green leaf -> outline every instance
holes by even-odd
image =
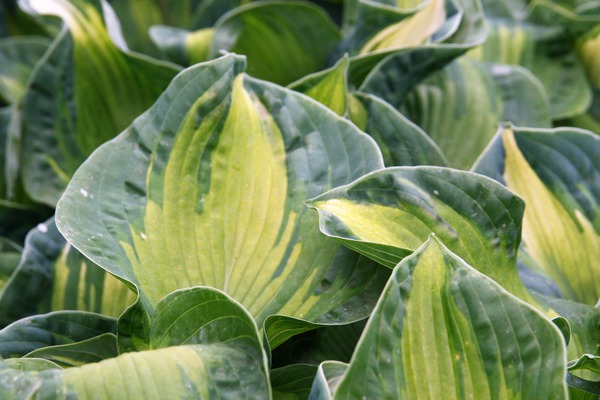
[[[595,398],[600,394],[600,380],[598,380],[598,375],[600,375],[600,357],[592,354],[585,354],[578,359],[569,362],[567,366],[568,371],[567,382],[569,385],[569,389],[576,389],[584,392],[589,395],[590,393],[596,395]],[[586,379],[571,373],[571,371],[578,371],[579,374],[583,370],[593,377],[594,380]]]
[[[30,357],[48,360],[63,368],[76,367],[88,364],[100,362],[100,361],[113,358],[118,356],[117,343],[117,337],[113,334],[109,333],[105,333],[95,337],[75,343],[59,345],[54,345],[34,350],[24,357]]]
[[[51,313],[24,318],[9,325],[0,331],[0,358],[13,358],[22,357],[36,350],[52,346],[67,345],[91,339],[107,333],[116,333],[116,320],[102,315],[79,311],[59,311]]]
[[[438,165],[443,166],[447,165],[447,160],[433,140],[416,125],[383,100],[375,96],[356,92],[351,98],[350,119],[362,130],[372,136],[379,146],[382,152],[386,166]]]
[[[344,362],[349,362],[353,352],[366,324],[366,320],[362,320],[351,324],[334,326],[328,326],[306,332],[295,336],[284,343],[273,351],[272,356],[272,367],[289,365],[295,363],[305,363],[317,365],[324,361],[333,360]]]
[[[38,224],[46,220],[53,215],[53,210],[48,207],[30,204],[26,204],[9,201],[0,200],[0,238],[4,241],[12,242],[18,246],[23,246],[27,233]]]
[[[518,276],[516,258],[519,245],[524,204],[522,200],[499,183],[478,174],[439,167],[396,167],[374,172],[348,185],[339,187],[311,200],[307,203],[319,211],[321,232],[339,240],[347,246],[380,262],[390,268],[394,267],[401,259],[415,250],[434,232],[450,249],[484,274],[495,280],[511,293],[532,304],[538,304],[528,293]]]
[[[600,356],[589,354],[584,354],[583,356],[576,360],[569,362],[567,367],[569,371],[580,370],[587,370],[595,373],[600,375]]]
[[[187,66],[206,61],[210,59],[210,50],[214,35],[214,29],[208,28],[195,31],[190,31],[182,28],[178,28],[161,25],[157,25],[150,28],[149,34],[153,41],[160,50],[165,58],[181,65]]]
[[[479,161],[476,169],[506,183],[508,187],[521,195],[527,203],[523,226],[524,250],[559,286],[565,298],[594,306],[600,296],[600,284],[595,277],[599,266],[597,261],[600,257],[600,167],[597,162],[600,158],[600,137],[589,132],[573,128],[561,128],[550,130],[540,130],[507,127]]]
[[[591,92],[586,78],[585,71],[575,52],[575,41],[570,32],[555,24],[549,26],[502,20],[491,20],[489,36],[485,44],[469,52],[468,55],[479,60],[514,65],[520,65],[530,70],[543,85],[550,101],[552,117],[556,119],[564,118],[580,114],[586,110],[591,100]]]
[[[597,69],[600,65],[600,56],[597,54],[600,49],[600,28],[596,27],[595,29],[584,36],[579,38],[576,43],[576,50],[579,57],[586,72],[589,81],[595,89],[600,88],[600,74]]]
[[[251,316],[243,306],[221,291],[207,287],[195,287],[187,289],[181,289],[171,293],[158,303],[150,331],[150,348],[155,349],[186,344],[201,344],[224,343],[232,344],[234,342],[246,343],[252,350],[253,355],[257,360],[262,357],[262,345],[256,324]],[[253,331],[253,336],[247,333]]]
[[[0,289],[4,286],[17,267],[19,263],[21,256],[21,252],[8,250],[3,249],[0,253]],[[5,247],[3,242],[1,247]]]
[[[40,373],[17,371],[7,361],[0,361],[0,387],[4,395],[19,398],[29,396],[43,398],[50,396],[57,398],[84,398],[91,393],[95,396],[103,398],[135,399],[142,398],[213,398],[217,396],[233,398],[270,398],[270,389],[266,373],[266,357],[263,352],[259,358],[254,357],[258,350],[248,347],[248,341],[259,341],[257,327],[253,326],[252,330],[235,331],[227,337],[226,333],[221,335],[225,342],[212,342],[210,337],[204,338],[208,344],[203,344],[176,346],[136,353],[130,353],[96,363],[63,370],[44,371]],[[246,321],[252,322],[249,316]]]
[[[280,368],[274,369],[270,371],[270,380],[273,393],[274,400],[297,400],[308,399],[313,381],[317,371],[317,366],[305,364],[296,364]]]
[[[307,2],[291,1],[272,1],[252,3],[237,8],[220,19],[215,26],[214,40],[212,48],[212,57],[216,56],[223,50],[246,55],[248,60],[248,73],[260,79],[265,79],[278,84],[285,85],[326,67],[328,57],[340,39],[339,30],[322,9]]]
[[[60,29],[59,24],[55,21],[45,18],[41,18],[29,15],[23,12],[18,5],[18,0],[5,0],[0,3],[0,37],[11,36],[26,36],[30,35],[39,36],[55,36]]]
[[[406,0],[391,2],[379,0],[367,2],[352,0],[345,3],[343,30],[345,34],[344,49],[352,54],[372,52],[412,45],[421,44],[439,29],[446,19],[445,1],[434,1]]]
[[[585,353],[596,354],[600,354],[600,343],[597,341],[600,336],[600,309],[587,305],[563,299],[546,296],[535,296],[542,302],[548,305],[560,315],[568,321],[571,333],[569,342],[568,351],[569,359],[574,359]]]
[[[419,45],[425,42],[443,26],[446,21],[446,15],[445,0],[431,0],[429,1],[423,1],[415,12],[408,16],[404,16],[401,20],[386,27],[370,38],[368,42],[363,45],[359,52],[359,56],[367,53],[385,50]]]
[[[358,347],[344,375],[332,388],[333,398],[431,398],[458,399],[479,398],[566,399],[565,368],[566,357],[562,335],[555,325],[536,310],[513,296],[452,253],[433,237],[412,256],[402,261],[395,269],[366,327]]]
[[[0,383],[3,393],[15,395],[20,389],[44,398],[52,394],[58,398],[83,397],[90,393],[103,398],[117,398],[132,399],[141,397],[148,398],[212,398],[216,395],[233,398],[270,398],[270,389],[267,377],[267,358],[262,346],[257,326],[246,310],[223,293],[209,288],[196,287],[188,290],[177,291],[168,295],[158,306],[152,340],[160,349],[126,354],[100,362],[48,373],[16,373],[11,365],[0,361]],[[58,360],[64,362],[69,350],[83,350],[89,345],[90,357],[102,355],[99,340],[110,339],[108,334],[76,345],[50,348],[31,353],[58,355]],[[202,311],[212,310],[211,316]],[[181,315],[200,319],[181,318]]]
[[[0,63],[2,67],[0,74],[0,97],[9,103],[15,103],[20,100],[24,92],[29,78],[35,65],[50,45],[50,40],[42,37],[11,37],[0,40]]]
[[[8,138],[9,126],[11,118],[12,113],[12,109],[9,107],[0,108],[0,164],[4,172],[5,169],[6,161],[6,150]],[[0,174],[0,198],[5,200],[6,196],[6,187],[7,185],[6,180],[6,174]]]
[[[241,5],[249,2],[249,0],[183,0],[167,2],[159,0],[114,0],[110,2],[121,22],[123,34],[128,45],[132,50],[157,57],[165,57],[184,66],[207,60],[208,57],[201,59],[194,52],[203,33],[208,33],[215,23],[226,13]],[[184,63],[182,58],[184,54],[179,52],[178,47],[183,44],[183,37],[187,37],[191,52]]]
[[[480,4],[478,0],[461,0],[454,2],[446,2],[447,7],[452,13],[447,16],[447,27],[440,30],[431,41],[420,45],[412,46],[369,53],[351,58],[350,73],[350,81],[363,92],[375,94],[380,97],[385,98],[382,94],[391,91],[397,91],[399,97],[403,97],[416,84],[430,73],[442,67],[469,49],[482,43],[485,39],[487,31]],[[394,79],[399,75],[403,76],[402,80]]]
[[[348,74],[349,59],[346,55],[341,59],[331,68],[304,77],[298,81],[288,85],[288,88],[305,94],[325,105],[341,116],[346,115],[348,111],[349,95],[347,74]]]
[[[224,15],[240,6],[247,4],[254,0],[201,0],[195,10],[194,15],[194,19],[192,22],[192,27],[197,29],[200,28],[208,28],[214,26],[219,20]]]
[[[27,238],[20,263],[8,282],[0,290],[0,326],[4,326],[26,316],[60,310],[85,310],[117,317],[124,309],[135,301],[136,295],[124,284],[85,258],[69,244],[57,230],[53,218],[45,223],[41,223],[31,231]]]
[[[349,182],[382,166],[381,156],[374,142],[350,123],[310,98],[266,82],[259,81],[243,74],[244,61],[240,56],[229,55],[217,60],[191,67],[176,77],[157,103],[120,136],[98,149],[77,172],[57,207],[57,224],[70,243],[103,268],[139,288],[143,310],[150,314],[160,299],[177,289],[201,285],[221,289],[245,306],[261,326],[267,317],[278,314],[322,324],[354,322],[367,316],[387,276],[385,269],[323,237],[318,230],[317,215],[307,210],[303,201],[332,187]]]
[[[348,367],[348,364],[335,361],[329,361],[321,364],[318,369],[315,379],[312,386],[309,398],[317,400],[332,400],[332,391],[336,388]]]
[[[49,369],[61,369],[58,365],[50,361],[43,359],[28,358],[26,359],[8,359],[2,361],[5,365],[13,369],[23,371],[41,371]]]
[[[461,58],[440,71],[431,75],[413,89],[401,103],[393,103],[409,118],[430,135],[455,167],[465,169],[469,168],[497,131],[498,122],[510,121],[517,125],[537,127],[551,127],[551,122],[548,99],[539,81],[524,68],[506,65],[474,62],[465,58]],[[391,94],[392,98],[387,101],[395,101],[396,94]]]
[[[71,176],[83,160],[100,144],[113,137],[128,125],[157,98],[177,71],[173,65],[159,62],[121,49],[112,41],[98,8],[100,4],[92,0],[51,0],[47,1],[25,0],[21,4],[38,13],[48,13],[60,16],[69,28],[70,36],[64,32],[55,41],[33,74],[30,87],[24,98],[22,111],[23,131],[22,135],[23,175],[26,190],[35,201],[54,206]],[[107,3],[102,3],[105,10],[109,10]]]

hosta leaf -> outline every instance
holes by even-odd
[[[439,29],[446,19],[445,1],[402,0],[393,2],[378,0],[368,2],[352,0],[346,2],[344,13],[343,28],[345,35],[342,47],[353,55],[370,52],[385,50],[391,48],[397,48],[414,44],[420,44]],[[412,31],[412,35],[408,33]]]
[[[429,0],[422,3],[420,8],[413,14],[404,18],[397,22],[386,27],[371,38],[359,51],[359,55],[377,51],[417,45],[422,44],[442,27],[446,19],[445,0]]]
[[[374,172],[348,185],[336,188],[311,200],[308,204],[318,210],[322,232],[341,241],[346,245],[393,268],[401,258],[415,250],[434,232],[450,249],[480,271],[498,282],[508,291],[529,302],[536,304],[519,279],[516,264],[516,256],[520,240],[521,222],[524,205],[522,200],[497,182],[477,174],[439,167],[396,167]]]
[[[568,26],[572,28],[575,33],[578,30],[583,30],[600,22],[600,3],[595,0],[590,1],[584,0],[569,0],[565,1],[547,0],[539,0],[530,5],[528,19],[549,25],[552,24],[556,25],[560,24]]]
[[[562,294],[557,284],[535,264],[526,264],[524,260],[529,263],[533,262],[530,257],[528,257],[526,253],[521,250],[518,255],[517,265],[518,267],[519,276],[526,288],[533,293],[556,298],[562,298]]]
[[[317,371],[317,366],[306,364],[296,364],[280,368],[274,369],[270,371],[270,379],[274,400],[296,400],[307,399],[310,393],[312,384]]]
[[[565,368],[566,357],[562,335],[555,325],[536,310],[508,293],[497,284],[471,267],[447,249],[436,238],[431,238],[414,255],[404,260],[397,266],[372,315],[347,370],[339,382],[332,388],[333,398],[440,398],[449,399],[524,398],[566,399]]]
[[[25,204],[9,201],[0,200],[0,238],[10,241],[19,246],[23,246],[26,236],[30,230],[40,223],[45,221],[53,214],[53,210],[45,206],[34,205],[30,204]]]
[[[22,359],[15,358],[11,359],[3,360],[4,365],[16,370],[25,371],[41,371],[49,369],[60,369],[60,367],[54,363],[50,361],[43,359],[30,358]]]
[[[311,390],[309,398],[312,400],[330,400],[333,398],[332,393],[336,388],[347,369],[348,364],[336,361],[329,361],[321,364],[318,369]]]
[[[2,166],[2,170],[5,171],[6,159],[6,150],[8,138],[9,126],[11,118],[12,112],[10,107],[2,107],[0,110],[0,165]],[[0,199],[6,199],[6,174],[2,173],[0,176]]]
[[[11,276],[18,265],[21,255],[21,251],[15,251],[11,249],[5,249],[6,245],[0,241],[1,245],[0,246],[2,249],[0,252],[0,289],[4,286]]]
[[[486,13],[489,19],[496,18],[518,21],[531,21],[542,24],[549,25],[568,25],[574,32],[585,27],[589,27],[591,22],[598,21],[600,8],[596,0],[589,1],[585,0],[568,0],[564,1],[548,0],[537,0],[532,2],[525,0],[505,0],[501,1],[491,0],[481,0]]]
[[[595,373],[600,374],[600,357],[590,354],[586,354],[577,360],[569,362],[568,367],[568,371],[580,370],[578,369],[588,370]]]
[[[598,380],[600,373],[600,357],[590,354],[585,354],[579,358],[568,363],[568,371],[567,381],[571,394],[571,399],[596,399],[600,393],[600,380]],[[580,376],[582,372],[587,376],[584,377]],[[570,371],[577,371],[577,374],[574,374]]]
[[[5,0],[0,3],[0,37],[11,36],[26,36],[30,35],[39,36],[55,36],[60,29],[59,24],[55,21],[32,16],[25,13],[18,7],[18,0]]]
[[[386,166],[438,165],[443,166],[447,165],[447,161],[439,148],[426,133],[387,103],[376,96],[354,92],[350,110],[350,119],[361,129],[373,137],[378,144],[382,152]]]
[[[474,46],[481,44],[485,39],[487,32],[480,5],[478,0],[460,0],[452,3],[446,1],[447,9],[452,10],[454,14],[448,15],[447,20],[448,29],[444,29],[427,43],[365,54],[351,58],[350,81],[363,92],[375,94],[382,98],[381,92],[398,91],[399,98],[406,94],[413,86],[430,73],[442,67]],[[397,76],[402,76],[403,80],[398,80]]]
[[[99,11],[100,3],[93,0],[24,0],[21,4],[38,13],[48,13],[60,16],[69,28],[70,36],[64,32],[56,40],[33,74],[30,87],[23,101],[23,178],[28,192],[34,200],[53,206],[73,173],[82,161],[100,144],[116,135],[153,102],[176,73],[176,69],[172,66],[119,49],[108,34]],[[102,8],[110,7],[103,1]]]
[[[551,127],[551,122],[548,99],[540,83],[524,68],[506,65],[474,62],[465,58],[461,58],[440,71],[431,75],[413,89],[401,103],[395,103],[407,117],[421,127],[440,147],[453,166],[460,168],[469,168],[496,132],[498,123],[502,121],[510,121],[520,126]],[[395,102],[396,94],[390,94],[390,101]]]
[[[514,65],[520,65],[530,70],[542,83],[549,97],[552,117],[558,119],[576,115],[586,111],[592,97],[586,78],[585,71],[577,57],[575,50],[575,42],[572,36],[559,26],[553,25],[548,26],[502,20],[492,20],[490,24],[490,32],[485,44],[469,52],[469,56],[484,61]]]
[[[191,31],[181,28],[172,27],[161,25],[151,27],[149,33],[153,41],[163,54],[165,58],[181,65],[188,66],[210,59],[210,50],[214,34],[214,29],[208,28],[195,31]]]
[[[4,326],[26,316],[65,309],[90,311],[113,316],[117,316],[136,299],[135,293],[124,284],[85,258],[66,241],[56,228],[53,218],[45,223],[39,225],[28,235],[20,263],[8,282],[0,291],[0,326]]]
[[[508,187],[521,195],[527,203],[523,227],[523,240],[526,253],[558,284],[565,298],[592,305],[596,304],[600,295],[600,284],[597,278],[600,255],[600,167],[597,162],[600,158],[600,137],[589,132],[573,128],[561,128],[553,130],[538,130],[507,127],[481,158],[475,169],[504,181]]]
[[[555,125],[569,127],[575,127],[591,131],[600,135],[600,88],[592,88],[593,96],[591,104],[585,113],[574,116],[565,120],[557,121]]]
[[[111,0],[111,4],[119,18],[125,39],[132,50],[153,56],[165,55],[163,45],[175,45],[171,40],[177,37],[178,32],[187,32],[198,29],[212,27],[221,16],[232,9],[248,0],[182,0],[166,3],[160,0]],[[170,31],[158,29],[161,34],[167,34],[166,38],[153,36],[153,30],[156,25],[168,26]],[[185,65],[190,65],[170,57],[173,53],[167,52],[167,59]]]
[[[291,1],[272,1],[251,3],[237,8],[220,19],[215,26],[214,40],[211,54],[216,57],[221,49],[246,55],[248,59],[248,73],[253,76],[283,85],[288,84],[327,66],[328,56],[340,39],[339,30],[322,9],[307,2]]]
[[[9,103],[15,103],[22,97],[28,80],[35,65],[50,45],[50,40],[42,37],[12,37],[0,40],[0,63],[2,66],[0,73],[0,97]]]
[[[349,362],[353,352],[365,326],[367,320],[363,320],[351,324],[322,327],[293,337],[272,352],[272,367],[283,366],[295,363],[305,363],[317,365],[324,361],[333,360],[345,362]]]
[[[600,88],[600,72],[597,71],[600,66],[600,57],[599,53],[600,47],[600,28],[597,27],[587,35],[578,39],[576,46],[577,53],[585,69],[589,82],[596,88]]]
[[[255,358],[260,359],[262,346],[255,323],[250,314],[237,302],[219,290],[207,287],[195,287],[188,289],[183,289],[173,292],[158,303],[155,316],[152,322],[150,337],[150,348],[154,349],[185,344],[197,344],[230,343],[234,341],[248,342],[255,353]],[[254,330],[256,330],[255,335],[247,335]]]
[[[198,344],[173,346],[123,355],[96,363],[63,370],[35,373],[18,372],[0,361],[0,385],[2,392],[9,396],[16,395],[17,390],[24,390],[43,398],[52,395],[56,398],[78,398],[92,395],[103,398],[137,399],[141,397],[150,399],[195,398],[270,398],[271,391],[267,376],[266,355],[262,349],[259,332],[251,316],[241,307],[217,291],[205,288],[195,288],[188,291],[176,292],[168,296],[161,305],[160,318],[172,319],[176,324],[161,332],[171,335],[175,342],[181,338],[180,334],[192,334],[192,341]],[[193,314],[196,307],[209,307],[211,295],[215,306],[222,311],[219,315],[205,316],[195,335],[190,330],[191,320],[173,320],[174,313]],[[160,343],[167,345],[169,341]]]
[[[73,344],[94,338],[107,333],[116,333],[116,320],[99,314],[77,311],[59,311],[42,315],[38,315],[22,319],[11,324],[0,331],[0,357],[5,358],[15,358],[24,356],[36,350],[52,346]]]
[[[597,341],[600,336],[600,309],[584,304],[563,299],[546,296],[536,296],[544,303],[549,305],[555,311],[569,322],[571,333],[568,350],[569,359],[574,359],[585,353],[596,354],[600,354],[600,343]]]
[[[356,321],[367,316],[387,274],[374,263],[340,247],[320,234],[316,214],[307,211],[303,201],[330,188],[350,181],[382,166],[380,154],[373,141],[351,124],[310,98],[272,84],[256,80],[243,74],[244,60],[238,56],[228,55],[217,60],[192,67],[178,75],[153,107],[140,117],[122,135],[98,149],[78,171],[58,205],[57,218],[60,229],[74,246],[105,269],[138,287],[144,307],[149,313],[164,296],[177,289],[201,285],[221,289],[245,306],[261,325],[269,315],[278,314],[319,323],[339,323]]]
[[[117,337],[113,334],[109,333],[105,333],[98,336],[75,343],[59,345],[55,345],[34,350],[24,357],[29,357],[48,360],[63,368],[76,367],[88,364],[100,362],[100,361],[113,358],[118,356]]]
[[[332,67],[324,71],[309,75],[296,82],[288,85],[289,88],[307,95],[318,101],[328,107],[341,116],[347,115],[348,110],[349,94],[347,78],[349,63],[349,58],[345,56]]]
[[[196,29],[203,28],[208,28],[214,26],[222,16],[238,7],[253,1],[254,0],[193,0],[199,3],[196,7],[191,27]]]

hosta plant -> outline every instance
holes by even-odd
[[[600,6],[594,2],[563,1],[413,0],[268,1],[232,0],[7,0],[0,5],[0,394],[9,399],[35,398],[464,399],[595,399],[600,395],[600,311],[596,308],[600,291],[600,154],[597,59]]]

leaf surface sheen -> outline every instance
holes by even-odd
[[[341,241],[346,245],[392,268],[403,258],[418,248],[431,233],[435,233],[453,251],[470,264],[476,265],[478,270],[500,283],[505,289],[531,304],[538,304],[526,290],[519,278],[516,265],[517,250],[520,242],[521,221],[524,205],[520,198],[499,184],[481,175],[446,168],[421,166],[417,167],[393,167],[372,173],[348,185],[336,188],[313,199],[308,204],[319,210],[321,231]]]
[[[21,6],[32,13],[60,16],[67,28],[55,40],[33,73],[30,86],[23,99],[23,176],[28,194],[38,202],[54,206],[72,175],[79,166],[99,145],[115,136],[154,101],[177,72],[177,66],[127,51],[121,38],[109,31],[109,23],[105,21],[112,12],[108,3],[95,0],[23,0]]]
[[[600,141],[593,134],[581,131],[530,132],[518,132],[516,136],[511,129],[506,129],[502,135],[505,157],[504,176],[507,186],[523,196],[528,205],[525,214],[523,229],[523,239],[526,251],[557,283],[566,298],[595,306],[600,296],[598,261],[600,257],[600,173],[594,162],[600,154]],[[553,169],[553,165],[562,167],[562,171]],[[524,152],[528,154],[530,161],[525,157]]]
[[[381,156],[373,141],[351,124],[307,97],[242,74],[245,63],[239,56],[229,55],[220,59],[192,67],[179,75],[155,105],[120,136],[97,151],[80,170],[58,207],[58,226],[72,244],[104,268],[138,286],[147,309],[151,310],[161,298],[176,289],[201,285],[222,289],[246,307],[261,324],[269,315],[280,314],[316,322],[353,321],[365,316],[373,302],[372,294],[380,290],[387,274],[374,263],[347,250],[320,235],[316,215],[306,210],[303,200],[383,166]],[[90,216],[103,224],[85,222]]]
[[[566,399],[565,368],[565,352],[560,331],[538,311],[513,296],[452,253],[435,238],[430,240],[396,267],[368,324],[347,369],[334,378],[331,374],[327,385],[333,399],[359,398],[462,399],[509,399],[513,398],[532,399],[539,398]],[[321,366],[313,388],[315,398],[324,398],[322,376],[328,376],[326,369],[342,367],[339,363],[324,362]]]

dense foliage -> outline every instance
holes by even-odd
[[[0,392],[5,399],[39,398],[466,399],[597,399],[600,394],[600,147],[600,2],[577,0],[413,0],[265,1],[235,0],[7,0],[0,3],[0,273]]]

